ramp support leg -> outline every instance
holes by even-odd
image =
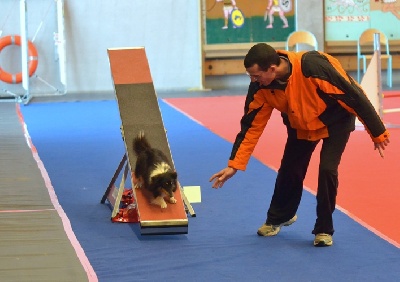
[[[114,184],[124,165],[127,160],[127,157],[125,153],[114,175],[101,200],[101,203],[104,204],[106,200],[108,195]]]

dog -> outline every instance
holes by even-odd
[[[168,207],[164,197],[172,204],[175,204],[177,201],[174,196],[178,185],[177,182],[177,172],[173,170],[169,161],[165,154],[160,150],[152,147],[145,136],[143,131],[140,131],[133,141],[133,150],[137,157],[134,173],[138,182],[138,186],[142,188],[142,192],[151,204],[157,205],[164,209]]]

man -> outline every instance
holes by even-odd
[[[244,65],[251,81],[245,103],[245,113],[241,120],[241,130],[236,137],[227,167],[211,176],[210,182],[214,181],[212,188],[219,188],[239,170],[245,170],[250,157],[274,109],[280,110],[288,135],[266,221],[257,231],[259,236],[273,236],[279,233],[281,227],[290,225],[297,220],[296,214],[301,198],[304,180],[311,156],[318,142],[322,140],[319,169],[317,197],[317,218],[312,232],[315,236],[314,246],[331,246],[334,231],[332,217],[335,208],[338,183],[338,166],[351,132],[355,129],[355,114],[362,121],[377,149],[381,152],[389,142],[389,134],[377,113],[361,88],[345,71],[337,60],[329,55],[318,51],[300,52],[278,51],[264,43],[258,43],[250,49],[244,60]]]

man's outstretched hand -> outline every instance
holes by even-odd
[[[232,177],[237,171],[237,169],[229,167],[227,167],[222,170],[218,172],[211,176],[212,177],[208,180],[211,182],[214,181],[214,182],[211,187],[217,189],[222,187],[226,181]]]
[[[384,158],[383,150],[385,150],[385,148],[390,142],[390,140],[388,139],[384,140],[383,142],[377,143],[374,144],[374,148],[375,150],[378,149],[379,153],[382,158]]]

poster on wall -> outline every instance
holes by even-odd
[[[218,44],[244,43],[261,42],[285,42],[289,34],[295,30],[295,0],[203,0],[205,12],[204,22],[205,32],[205,45]]]
[[[389,40],[400,40],[400,0],[325,0],[325,39],[327,42],[332,41],[357,41],[362,32],[366,29],[371,28],[375,28],[385,33]]]

